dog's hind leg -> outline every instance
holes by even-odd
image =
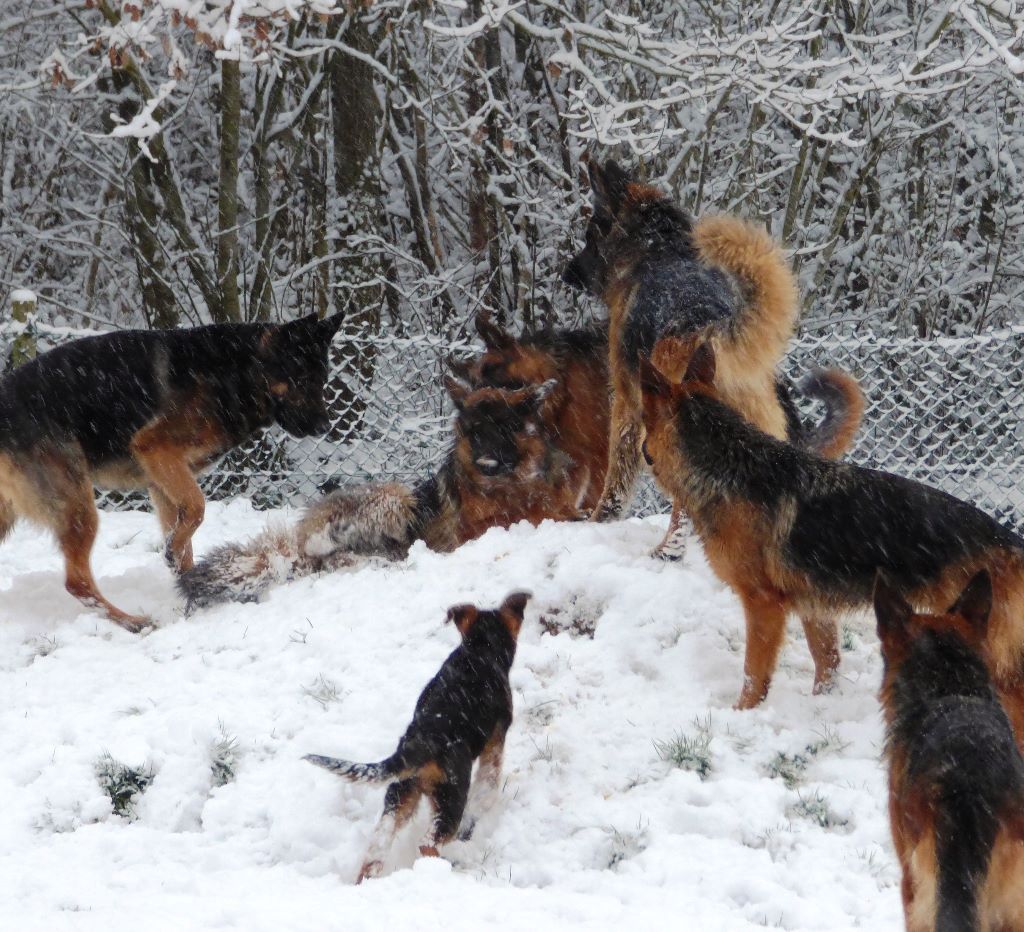
[[[145,617],[131,615],[117,608],[101,595],[92,574],[90,563],[90,556],[98,528],[98,516],[91,485],[86,477],[82,476],[67,492],[67,497],[62,499],[54,516],[53,528],[65,559],[66,573],[66,590],[73,596],[88,606],[101,609],[111,620],[130,631],[137,632],[149,623]]]
[[[467,756],[446,763],[443,778],[438,780],[427,794],[434,812],[432,823],[424,842],[419,849],[421,856],[434,857],[439,856],[438,847],[455,837],[459,829],[469,796],[472,760]]]
[[[754,708],[766,697],[785,633],[786,610],[782,601],[776,596],[766,593],[739,592],[746,618],[746,638],[743,687],[735,708],[742,710]]]
[[[618,519],[630,504],[640,470],[641,450],[641,423],[639,417],[639,403],[635,398],[635,393],[625,393],[617,391],[612,407],[609,446],[608,469],[600,499],[590,519],[600,522]]]
[[[685,557],[689,539],[692,532],[692,527],[686,515],[679,504],[674,502],[669,526],[664,538],[652,552],[653,557],[671,562],[680,561]]]
[[[838,631],[835,619],[821,619],[813,617],[802,617],[801,620],[807,641],[815,666],[813,693],[817,695],[827,692],[833,687],[840,660]]]
[[[383,866],[383,860],[391,845],[396,834],[409,820],[415,812],[423,792],[418,775],[407,779],[391,783],[386,792],[383,812],[375,828],[373,837],[367,851],[356,882],[358,884],[369,878],[378,876]]]

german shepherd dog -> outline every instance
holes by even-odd
[[[914,606],[927,611],[944,609],[982,567],[990,571],[997,596],[985,643],[986,659],[1018,735],[1024,735],[1024,541],[977,508],[918,482],[858,466],[831,462],[763,433],[727,403],[715,382],[716,354],[712,343],[701,336],[660,340],[651,361],[640,361],[646,436],[642,449],[660,483],[680,501],[693,521],[713,571],[739,596],[747,619],[744,684],[736,707],[746,709],[759,704],[767,693],[790,611],[801,616],[814,659],[816,692],[832,681],[839,659],[834,612],[870,607],[876,570],[883,569]],[[664,376],[667,370],[685,372],[678,385]]]
[[[886,725],[891,830],[902,871],[902,898],[908,932],[1007,932],[1024,929],[1024,763],[1008,719],[996,693],[984,660],[992,602],[992,585],[988,573],[982,569],[944,615],[917,614],[882,573],[875,586],[874,601],[884,665],[881,697]]]
[[[605,486],[609,448],[608,359],[607,328],[598,326],[515,337],[482,313],[476,317],[476,328],[486,347],[484,353],[466,362],[452,361],[453,370],[475,387],[486,386],[513,389],[553,382],[555,386],[541,407],[542,421],[551,442],[570,458],[568,489],[579,490],[579,505],[586,514],[593,511]],[[800,381],[798,392],[823,402],[827,410],[824,420],[813,428],[802,423],[791,393],[797,388],[785,376],[776,376],[775,392],[785,416],[785,438],[827,458],[838,458],[850,448],[864,413],[865,399],[855,379],[840,370],[817,370]],[[674,509],[668,532],[653,554],[663,559],[678,559],[684,554],[686,530],[682,525],[679,509]],[[563,502],[559,514],[548,514],[552,519],[571,515],[571,503]]]
[[[731,405],[762,430],[780,439],[787,436],[787,416],[776,389],[775,369],[791,336],[799,307],[796,282],[781,249],[761,228],[729,216],[709,216],[696,221],[658,189],[636,183],[612,160],[602,168],[593,159],[588,163],[593,206],[582,251],[570,261],[563,273],[564,282],[603,300],[609,311],[610,376],[613,393],[609,439],[608,469],[602,494],[592,517],[601,522],[619,517],[630,500],[639,469],[641,404],[638,366],[662,335],[685,335],[710,326],[720,363],[719,386]]]
[[[52,529],[65,558],[67,592],[130,630],[138,630],[147,620],[116,608],[100,594],[90,569],[90,555],[99,524],[92,486],[148,489],[166,538],[164,558],[178,573],[193,566],[191,539],[204,516],[204,497],[194,478],[197,473],[257,431],[276,423],[299,438],[325,431],[329,423],[322,393],[328,370],[327,350],[341,317],[321,321],[311,316],[286,324],[222,324],[175,331],[126,331],[83,338],[59,347],[21,366],[0,383],[0,538],[7,533],[20,516]]]
[[[270,528],[249,542],[218,547],[177,580],[186,602],[186,612],[222,601],[255,601],[274,584],[320,572],[328,572],[365,565],[368,558],[401,559],[416,539],[435,551],[448,552],[494,527],[506,527],[524,519],[536,524],[545,518],[568,518],[578,516],[580,491],[575,488],[570,459],[551,443],[540,412],[554,384],[550,381],[513,390],[473,389],[451,377],[445,381],[456,408],[453,443],[438,471],[411,489],[395,483],[340,489],[313,505],[294,528]]]
[[[393,755],[378,763],[366,764],[308,754],[304,759],[353,782],[388,783],[383,812],[356,883],[379,874],[383,858],[397,832],[414,815],[422,795],[428,798],[434,814],[429,834],[419,849],[422,856],[438,856],[438,847],[454,838],[459,831],[471,792],[471,777],[474,761],[480,760],[472,783],[473,795],[496,795],[500,781],[505,737],[514,717],[509,675],[529,593],[517,592],[508,596],[497,610],[482,610],[466,603],[449,609],[447,617],[459,631],[461,641],[420,695],[412,720]],[[474,822],[468,821],[460,837],[469,838]]]

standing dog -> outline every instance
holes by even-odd
[[[427,797],[433,810],[432,825],[419,853],[425,856],[438,856],[438,847],[454,838],[459,830],[470,794],[473,762],[480,759],[472,786],[496,794],[500,781],[505,737],[514,715],[509,677],[529,593],[511,593],[497,610],[481,610],[470,604],[450,608],[447,618],[456,625],[462,640],[421,693],[412,720],[395,751],[388,759],[371,765],[308,754],[304,759],[354,782],[388,783],[383,813],[356,882],[378,875],[382,867],[382,859],[396,833],[414,814],[422,795]],[[465,837],[473,829],[470,822],[463,831]]]
[[[0,537],[6,534],[19,516],[51,528],[65,557],[67,592],[130,630],[138,630],[146,620],[119,610],[100,594],[89,566],[98,524],[93,488],[148,488],[166,538],[165,559],[178,573],[192,567],[191,537],[203,519],[205,502],[194,476],[227,451],[274,422],[299,438],[325,431],[329,424],[322,391],[328,373],[327,350],[341,317],[321,321],[311,316],[286,324],[224,324],[173,331],[126,331],[83,338],[54,349],[20,367],[0,382]]]
[[[619,517],[631,498],[640,464],[640,361],[648,358],[659,338],[668,335],[682,336],[709,327],[719,360],[719,385],[724,397],[751,422],[774,437],[787,437],[787,416],[776,389],[775,370],[793,330],[798,308],[797,284],[781,249],[762,229],[736,218],[716,215],[696,221],[658,189],[636,183],[612,160],[603,169],[593,160],[588,164],[594,204],[582,251],[565,267],[564,282],[602,299],[609,310],[610,375],[613,392],[609,439],[608,472],[593,519],[603,521]]]
[[[456,367],[472,385],[516,389],[549,381],[555,386],[540,409],[544,427],[553,444],[569,457],[568,475],[570,487],[580,490],[580,508],[592,513],[606,484],[609,444],[608,345],[606,328],[594,327],[525,336],[518,339],[492,322],[486,313],[477,316],[476,327],[487,348],[483,354]],[[800,381],[800,393],[824,402],[827,416],[813,428],[804,425],[793,402],[788,378],[776,377],[774,391],[786,419],[783,437],[827,458],[837,458],[849,449],[861,421],[865,406],[863,394],[854,378],[839,370],[817,370]],[[679,510],[674,509],[668,532],[654,554],[664,559],[679,559],[686,548]]]
[[[902,898],[908,932],[994,932],[1024,929],[1024,760],[1016,745],[1009,721],[993,687],[983,657],[992,602],[991,579],[982,570],[944,615],[917,615],[881,573],[875,586],[874,603],[884,664],[881,698],[886,723],[891,831],[902,870]]]
[[[985,656],[1019,738],[1024,735],[1024,548],[1023,540],[975,507],[915,481],[852,465],[831,462],[764,434],[726,403],[715,382],[716,355],[711,343],[699,337],[662,340],[656,348],[653,363],[641,361],[646,438],[642,449],[660,483],[680,500],[693,521],[712,569],[740,597],[746,618],[744,681],[737,708],[750,708],[761,702],[767,693],[790,611],[801,616],[815,662],[815,691],[825,687],[834,676],[839,657],[833,613],[869,607],[876,570],[883,569],[914,605],[925,610],[945,609],[979,569],[989,569],[997,597],[985,642]],[[684,371],[683,382],[674,385],[661,372]]]

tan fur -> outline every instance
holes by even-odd
[[[770,516],[742,500],[716,500],[713,504],[695,497],[686,477],[689,471],[680,451],[674,413],[683,394],[706,393],[725,400],[718,388],[696,383],[672,386],[672,396],[663,398],[645,392],[643,399],[647,446],[655,463],[655,475],[693,519],[712,570],[739,595],[745,611],[748,635],[744,685],[737,707],[748,708],[759,703],[766,695],[784,632],[785,616],[796,614],[815,630],[808,640],[815,657],[817,688],[833,674],[838,657],[833,640],[823,631],[824,621],[839,612],[861,609],[868,605],[843,603],[821,588],[808,576],[793,569],[782,556],[780,542],[788,532],[793,516],[793,508],[782,505]],[[1024,556],[1018,552],[993,548],[961,563],[947,566],[935,582],[907,593],[908,600],[918,611],[937,612],[952,604],[970,579],[983,567],[989,570],[996,595],[984,647],[987,664],[1019,742],[1024,750],[1024,624]],[[658,359],[671,359],[673,367],[685,369],[682,358],[692,352],[693,341],[670,339],[657,348]]]
[[[694,240],[703,261],[723,269],[741,281],[748,299],[729,333],[716,331],[711,335],[719,363],[717,385],[724,399],[747,419],[775,438],[786,439],[787,420],[775,390],[775,369],[793,332],[798,312],[798,291],[795,278],[780,246],[761,228],[735,217],[718,215],[701,218],[694,226]],[[622,335],[636,296],[631,267],[617,268],[603,296],[609,310],[609,348],[613,397],[609,441],[608,473],[602,498],[594,516],[597,521],[611,516],[627,497],[636,474],[638,451],[632,442],[640,419],[640,396],[637,376],[621,358]],[[681,376],[668,368],[663,370],[669,378]]]

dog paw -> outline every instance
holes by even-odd
[[[663,544],[655,548],[651,553],[652,558],[668,562],[678,562],[684,560],[686,553],[686,545],[672,544],[667,545]]]
[[[463,821],[456,836],[456,839],[463,842],[471,840],[477,821],[476,817],[470,816],[463,819]]]

